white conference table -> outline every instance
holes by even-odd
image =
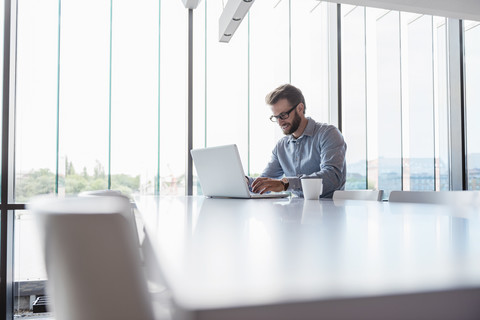
[[[201,197],[168,197],[141,196],[135,199],[156,258],[172,295],[175,306],[174,319],[462,319],[480,319],[480,208],[461,206],[450,206],[362,201],[304,200],[300,198],[240,200],[234,199],[212,199]]]

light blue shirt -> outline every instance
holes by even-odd
[[[297,195],[303,197],[302,189],[300,179],[306,177],[317,177],[323,179],[323,193],[320,197],[331,198],[334,191],[344,189],[346,180],[346,163],[345,159],[346,149],[346,144],[341,133],[335,126],[316,122],[312,119],[308,117],[308,123],[302,135],[297,140],[291,134],[284,137],[278,141],[272,153],[271,159],[261,176],[277,179],[285,177],[289,180],[289,185],[288,190]],[[254,181],[250,177],[250,184]]]

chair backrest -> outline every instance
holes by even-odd
[[[137,319],[154,319],[153,310],[136,245],[132,240],[130,227],[122,213],[126,204],[118,197],[80,197],[63,199],[36,199],[27,207],[37,215],[43,241],[46,267],[48,276],[47,293],[52,296],[53,310],[57,320],[70,320]]]
[[[94,190],[84,191],[79,193],[79,196],[113,196],[124,197],[129,198],[121,192],[121,191],[109,189],[102,189],[100,190]]]
[[[389,198],[389,202],[401,202],[420,203],[439,204],[462,205],[480,205],[480,191],[391,191]]]
[[[98,190],[86,191],[79,193],[79,197],[92,197],[101,196],[116,197],[120,198],[126,203],[130,203],[130,199],[120,191],[108,189]],[[122,213],[127,220],[139,245],[140,245],[140,238],[138,230],[134,212],[130,206],[124,206],[124,210]]]
[[[377,201],[381,201],[383,196],[383,190],[336,190],[333,195],[333,200],[360,200]]]

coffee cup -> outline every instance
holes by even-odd
[[[320,178],[302,178],[301,181],[304,198],[306,200],[318,200],[321,194],[322,194],[323,188],[322,179]]]

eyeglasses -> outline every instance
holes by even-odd
[[[290,113],[299,105],[299,103],[286,112],[283,112],[276,116],[274,115],[271,116],[270,119],[273,122],[278,122],[279,118],[280,120],[284,120],[288,118]]]

